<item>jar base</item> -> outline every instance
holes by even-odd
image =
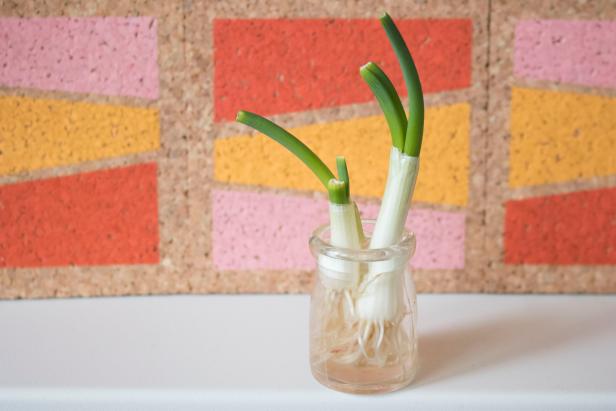
[[[407,371],[403,378],[400,378],[400,367],[391,370],[383,369],[377,371],[383,378],[389,370],[393,374],[391,380],[384,378],[374,379],[374,373],[364,370],[360,373],[352,366],[333,366],[330,364],[326,369],[311,366],[311,371],[314,378],[321,384],[328,388],[342,392],[356,394],[373,394],[386,393],[396,391],[410,385],[415,376],[417,366]]]

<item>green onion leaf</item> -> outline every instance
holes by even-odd
[[[392,144],[401,151],[403,151],[405,142],[405,136],[407,128],[407,118],[402,104],[393,84],[384,72],[374,63],[370,62],[360,68],[360,74],[369,86],[376,98],[384,114],[389,126],[392,139]]]
[[[281,127],[263,117],[253,113],[245,111],[239,111],[237,115],[237,121],[253,128],[278,142],[290,151],[309,167],[327,189],[330,181],[336,177],[333,174],[320,158],[302,142],[290,133]]]
[[[410,156],[419,156],[422,141],[424,121],[424,105],[422,88],[417,70],[408,48],[395,24],[389,15],[385,13],[380,20],[384,28],[397,57],[402,70],[405,81],[409,99],[409,118],[404,147],[404,153]]]
[[[343,156],[339,156],[336,158],[336,162],[338,174],[338,179],[342,181],[346,184],[346,193],[347,197],[350,197],[350,180],[347,166],[345,158]]]

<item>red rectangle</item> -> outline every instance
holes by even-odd
[[[505,222],[505,262],[511,264],[552,264],[561,265],[584,264],[616,264],[616,188],[598,190],[520,200],[507,202]]]
[[[298,111],[369,101],[374,98],[359,74],[359,67],[371,60],[382,66],[396,86],[400,95],[406,95],[402,75],[394,53],[378,20],[339,19],[220,19],[214,21],[215,73],[214,79],[215,121],[232,120],[239,109],[254,111],[264,115]],[[470,19],[424,19],[420,20],[397,20],[397,24],[415,59],[425,93],[464,88],[470,85],[471,67],[472,23]]]
[[[0,267],[44,267],[78,265],[149,264],[159,263],[158,209],[157,204],[157,167],[155,163],[145,164],[36,181],[13,184],[0,187]]]

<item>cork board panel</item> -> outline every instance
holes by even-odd
[[[488,1],[445,2],[353,2],[352,6],[343,3],[259,1],[247,8],[243,1],[218,2],[186,2],[186,50],[189,69],[186,97],[189,120],[190,224],[196,233],[191,261],[196,272],[204,273],[194,292],[309,292],[314,264],[306,245],[311,231],[327,220],[326,198],[310,175],[279,147],[232,121],[235,110],[244,109],[264,114],[298,135],[331,165],[336,154],[347,155],[357,201],[365,217],[375,217],[383,184],[389,145],[386,126],[375,101],[357,73],[359,66],[372,59],[383,66],[403,95],[402,79],[393,55],[376,19],[378,10],[387,10],[397,21],[425,75],[427,122],[422,165],[414,205],[407,225],[418,234],[418,251],[412,263],[419,291],[484,291],[483,269],[485,265],[483,220],[487,100],[487,43]]]
[[[191,288],[187,255],[191,255],[188,228],[188,152],[183,89],[186,82],[182,2],[133,1],[3,1],[0,13],[0,30],[4,39],[0,52],[0,205],[0,298],[29,298],[189,292]]]
[[[531,1],[513,2],[498,0],[492,2],[491,21],[489,116],[486,233],[486,251],[490,261],[486,274],[487,291],[502,292],[611,293],[616,291],[616,141],[614,137],[616,111],[616,85],[613,74],[616,69],[616,6],[613,1]]]

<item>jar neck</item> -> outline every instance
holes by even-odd
[[[406,231],[403,232],[402,237],[397,243],[388,247],[378,248],[369,248],[370,236],[374,224],[374,220],[361,220],[366,234],[366,240],[361,249],[352,249],[334,246],[330,242],[330,227],[326,225],[319,227],[313,234],[309,242],[312,253],[317,259],[323,256],[347,261],[363,263],[376,263],[394,260],[398,261],[402,260],[406,262],[414,253],[415,249],[415,238],[414,234]]]

